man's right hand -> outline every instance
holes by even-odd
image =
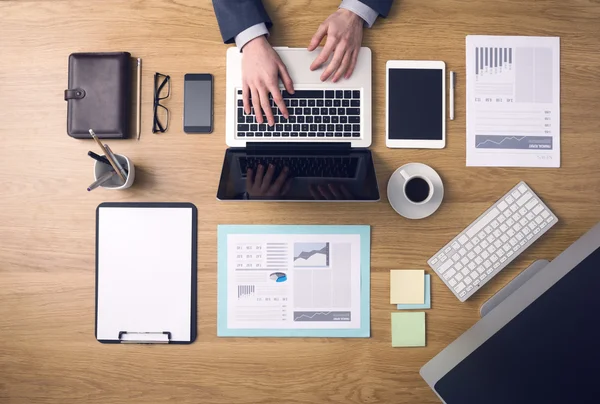
[[[251,102],[258,123],[263,124],[263,111],[270,126],[274,126],[274,119],[269,100],[269,93],[271,93],[275,102],[283,116],[287,119],[289,115],[279,88],[278,80],[280,76],[286,90],[290,93],[294,93],[293,83],[282,60],[268,42],[265,36],[260,36],[250,41],[243,47],[242,66],[243,96],[244,111],[249,115],[251,111]]]

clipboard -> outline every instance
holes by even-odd
[[[101,203],[96,210],[96,286],[95,335],[100,343],[155,343],[188,344],[195,340],[197,331],[196,317],[197,313],[197,209],[192,203]]]

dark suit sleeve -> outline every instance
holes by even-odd
[[[261,0],[213,0],[213,6],[224,43],[233,43],[236,35],[248,28],[257,24],[265,23],[268,29],[273,25],[263,5]]]
[[[380,16],[385,17],[388,15],[394,0],[358,0],[368,6],[374,10],[379,13]]]

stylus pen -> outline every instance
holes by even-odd
[[[111,169],[111,171],[107,172],[98,178],[98,179],[88,186],[87,191],[91,191],[95,189],[99,186],[103,184],[113,177],[117,173]]]
[[[141,74],[142,68],[142,59],[137,57],[137,115],[137,140],[140,141],[141,131],[141,96],[142,98],[141,89],[141,82],[142,78]]]
[[[449,114],[450,116],[450,120],[454,120],[455,111],[454,110],[455,96],[456,74],[454,71],[450,71],[450,81],[449,106],[450,110]]]

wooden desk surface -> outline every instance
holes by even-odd
[[[0,344],[0,401],[4,403],[55,402],[98,403],[162,402],[193,403],[428,403],[439,402],[417,373],[422,365],[478,320],[478,306],[536,258],[553,258],[600,219],[600,113],[600,58],[600,4],[597,0],[531,1],[397,0],[390,17],[365,32],[364,45],[373,49],[373,147],[383,201],[371,204],[264,204],[218,203],[215,198],[225,145],[225,53],[210,0],[91,1],[0,1]],[[229,339],[216,337],[216,225],[225,224],[371,224],[372,337],[368,339]],[[94,337],[94,267],[95,207],[102,201],[190,201],[199,207],[198,308],[198,339],[190,346],[119,346],[99,344]],[[562,168],[556,169],[465,168],[465,38],[467,34],[550,35],[561,36]],[[427,348],[392,349],[390,331],[389,270],[393,268],[426,268],[427,259],[519,180],[526,180],[560,218],[560,223],[469,301],[461,304],[436,276],[432,276],[433,309],[427,311]],[[143,58],[143,132],[141,141],[110,141],[112,148],[133,158],[139,175],[133,188],[125,192],[85,191],[92,178],[92,164],[86,153],[97,148],[90,142],[73,140],[66,135],[66,105],[62,96],[67,84],[67,57],[74,51],[126,51]],[[385,61],[392,59],[433,59],[446,61],[448,70],[458,71],[456,121],[449,121],[445,150],[390,150],[384,144]],[[412,160],[429,164],[441,174],[446,188],[444,203],[432,218],[409,222],[395,214],[385,198],[386,183],[394,169]],[[271,36],[272,43],[305,48],[319,23],[339,5],[337,0],[265,1],[276,24]],[[206,72],[215,75],[215,131],[209,135],[185,135],[182,130],[183,75],[189,72]],[[153,72],[170,74],[174,85],[169,101],[173,124],[166,135],[151,134]]]

